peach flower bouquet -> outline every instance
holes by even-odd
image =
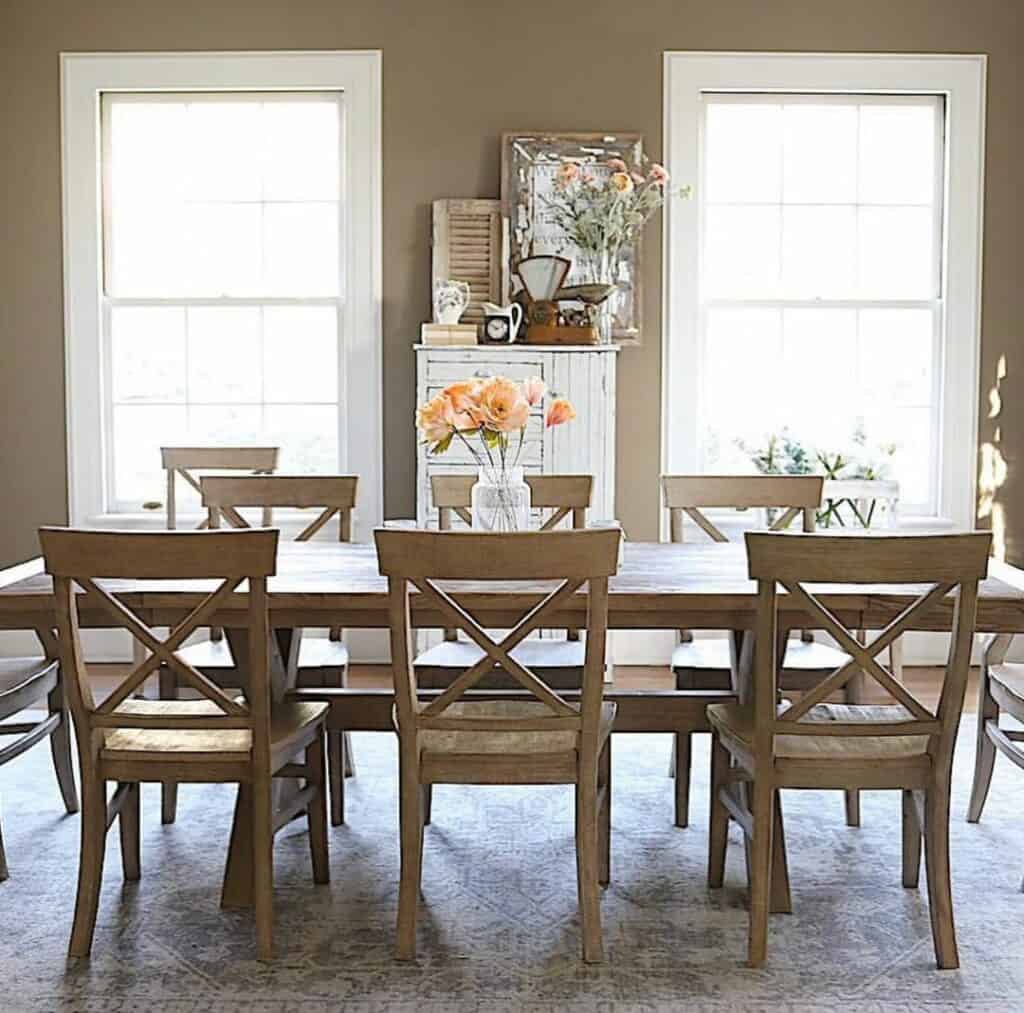
[[[473,501],[474,526],[492,530],[514,530],[525,527],[524,517],[529,513],[529,491],[524,482],[519,464],[531,411],[544,403],[547,392],[545,381],[535,377],[519,383],[502,376],[464,380],[452,384],[417,409],[416,424],[430,455],[444,454],[457,439],[467,448],[478,467],[482,484],[493,490],[496,498],[492,516],[480,517],[476,488]],[[556,397],[550,400],[545,415],[545,427],[553,427],[573,420],[577,414],[568,399]],[[525,513],[520,499],[525,490]]]

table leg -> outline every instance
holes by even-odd
[[[253,863],[252,786],[242,783],[238,790],[222,890],[221,906],[226,907],[251,907],[253,898]],[[277,702],[296,684],[298,656],[302,629],[274,629],[268,645],[271,692],[272,701]],[[248,655],[248,630],[227,628],[226,632],[233,657],[239,660],[241,668]],[[281,799],[301,789],[300,780],[275,778],[273,785],[273,801],[275,810],[281,805]]]

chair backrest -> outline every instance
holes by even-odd
[[[955,535],[889,536],[782,535],[766,533],[746,533],[750,577],[758,582],[754,699],[755,714],[754,747],[764,762],[771,758],[775,735],[850,736],[928,736],[928,752],[936,763],[950,764],[965,691],[974,629],[979,581],[986,576],[992,535],[982,532]],[[939,705],[931,712],[877,660],[878,654],[912,626],[920,615],[948,605],[947,596],[955,592],[949,628],[952,633]],[[779,586],[785,589],[784,608],[799,612],[833,637],[850,659],[783,712],[777,712],[777,683],[783,634],[778,622]],[[886,585],[914,585],[915,600],[888,624],[869,645],[863,645],[826,605],[827,588],[813,593],[806,584],[880,585],[877,593],[884,594]],[[877,682],[901,709],[891,721],[849,723],[801,719],[860,672]]]
[[[95,761],[108,729],[138,728],[183,729],[249,729],[252,734],[254,763],[269,762],[270,697],[268,667],[267,578],[275,573],[278,533],[272,530],[179,532],[115,532],[42,527],[39,534],[47,574],[53,576],[62,664],[83,764]],[[226,607],[243,582],[247,582],[245,608],[249,645],[247,702],[235,700],[176,654],[187,637],[221,607]],[[74,585],[80,586],[90,607],[102,609],[110,618],[110,625],[126,628],[147,654],[100,705],[95,703],[84,662],[79,621],[80,596]],[[191,612],[162,639],[118,594],[132,599],[123,582],[177,582],[201,580]],[[135,713],[125,704],[160,665],[168,665],[182,681],[217,706],[215,714],[181,717]],[[106,580],[122,583],[120,588],[103,586]],[[210,580],[219,582],[211,591],[204,590]]]
[[[771,531],[785,530],[798,516],[802,518],[802,531],[814,531],[816,511],[821,503],[824,480],[821,476],[772,476],[664,475],[662,479],[663,498],[670,515],[670,537],[673,542],[682,542],[684,538],[684,515],[689,517],[715,542],[727,542],[729,538],[701,511],[708,508],[727,508],[738,509],[761,508],[778,509],[782,511],[770,524]]]
[[[176,494],[177,478],[180,477],[197,492],[201,494],[200,479],[193,473],[200,470],[223,471],[240,471],[255,474],[269,474],[276,470],[279,452],[278,447],[165,447],[161,448],[162,466],[166,473],[167,493],[166,515],[168,530],[177,529],[177,503]],[[208,526],[208,518],[204,518],[199,525],[200,529]],[[268,520],[263,526],[269,526]]]
[[[549,475],[528,475],[524,477],[531,490],[531,503],[534,508],[553,511],[541,524],[540,531],[551,531],[570,515],[572,529],[586,528],[586,513],[591,503],[594,478],[590,475]],[[431,475],[432,500],[438,509],[439,529],[443,531],[451,530],[454,515],[468,524],[473,523],[470,512],[472,488],[476,481],[476,475]],[[445,640],[450,642],[457,640],[457,629],[447,628],[443,631]],[[569,640],[578,640],[578,630],[568,629],[566,633]]]
[[[380,572],[388,577],[392,660],[400,731],[409,735],[423,729],[473,730],[520,731],[563,729],[579,732],[584,748],[595,743],[603,695],[608,603],[608,577],[616,572],[620,532],[612,529],[517,533],[440,532],[378,529],[375,533]],[[549,623],[550,614],[565,606],[586,585],[587,634],[582,693],[579,705],[571,704],[508,653],[534,630]],[[447,689],[425,707],[419,704],[411,649],[410,590],[413,586],[426,604],[467,635],[485,653],[478,662],[458,675]],[[468,718],[445,713],[497,663],[552,713],[535,719]],[[521,591],[527,600],[518,623],[496,642],[452,593],[441,588],[440,581],[529,582]]]
[[[542,523],[541,530],[552,530],[571,514],[571,526],[577,530],[586,527],[586,512],[591,504],[594,477],[590,475],[525,475],[525,479],[531,490],[531,503],[533,507],[553,511]],[[471,490],[476,481],[476,475],[435,475],[431,476],[432,499],[438,510],[439,530],[450,530],[455,516],[471,525]]]
[[[318,509],[321,513],[296,536],[295,541],[307,541],[316,534],[337,514],[338,520],[338,541],[351,541],[352,513],[357,498],[358,476],[274,476],[204,476],[200,482],[203,504],[209,512],[209,527],[220,528],[222,520],[235,527],[245,528],[251,526],[237,511],[249,507],[260,507],[264,510],[263,525],[273,524],[273,508]]]

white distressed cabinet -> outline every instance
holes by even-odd
[[[429,346],[417,345],[417,404],[422,404],[454,380],[501,375],[519,381],[538,375],[546,382],[551,396],[567,397],[573,404],[578,416],[573,422],[545,431],[541,406],[532,413],[520,462],[527,473],[590,474],[594,477],[594,494],[589,517],[597,520],[615,518],[616,367],[618,346],[541,346],[519,345]],[[440,473],[473,473],[474,465],[469,451],[456,440],[444,455],[428,456],[424,445],[419,445],[417,461],[417,525],[436,526],[438,520],[430,496],[430,475]]]

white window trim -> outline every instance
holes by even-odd
[[[664,149],[668,166],[676,182],[700,185],[702,93],[710,92],[924,93],[945,95],[949,153],[944,200],[945,273],[943,295],[946,309],[942,346],[944,383],[940,393],[939,521],[965,528],[974,527],[977,471],[986,65],[985,55],[806,54],[703,52],[665,52],[664,57]],[[663,262],[664,326],[662,348],[662,469],[668,474],[698,471],[700,352],[699,340],[700,200],[667,202]]]
[[[343,339],[339,361],[339,452],[341,471],[360,475],[360,498],[354,522],[354,537],[364,541],[383,516],[382,475],[382,399],[381,52],[371,50],[306,52],[100,53],[61,53],[64,290],[67,445],[69,513],[72,524],[153,525],[152,518],[105,514],[101,300],[102,259],[100,94],[110,91],[340,91],[344,92],[346,140],[342,170]]]

